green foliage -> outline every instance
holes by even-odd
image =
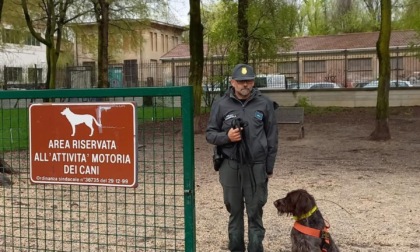
[[[369,0],[363,1],[359,0],[351,1],[324,0],[320,1],[316,0],[304,0],[300,9],[300,13],[299,35],[322,35],[374,31],[378,30],[379,24],[377,18],[379,14],[378,4],[377,0]]]
[[[306,33],[310,35],[314,35],[329,34],[329,29],[330,29],[328,17],[328,2],[325,0],[318,1],[316,0],[305,0],[303,5],[301,6],[300,13],[301,20],[303,29],[306,31],[301,31],[301,33]]]
[[[396,21],[393,27],[397,28],[398,29],[412,29],[416,30],[420,33],[420,1],[416,0],[404,0],[403,3],[404,8],[401,9],[403,10],[396,9],[399,10],[397,13],[400,18]],[[395,15],[395,13],[392,14]]]
[[[298,98],[298,102],[294,105],[297,107],[302,107],[306,109],[307,108],[312,107],[312,106],[309,102],[309,101],[308,97],[304,96],[299,96]]]
[[[344,110],[346,108],[340,107],[331,106],[329,107],[316,107],[310,104],[308,97],[303,96],[299,96],[298,98],[298,102],[294,105],[297,107],[303,107],[305,112],[305,114],[324,114],[340,112]]]
[[[333,113],[342,112],[349,108],[346,108],[333,106],[325,107],[317,107],[311,106],[307,108],[305,108],[305,114],[318,115],[325,115]]]
[[[250,60],[255,62],[261,59],[272,58],[276,56],[279,47],[288,48],[291,46],[284,37],[294,35],[297,21],[297,8],[295,4],[290,4],[286,1],[282,0],[265,0],[263,1],[251,1],[247,12],[248,24],[248,37],[250,44],[249,50]],[[209,46],[209,55],[220,55],[232,65],[238,63],[238,53],[237,48],[239,41],[237,27],[238,10],[237,2],[233,1],[221,1],[214,5],[210,5],[203,13],[203,21],[205,28],[205,41]]]
[[[343,110],[343,108],[339,107],[332,107],[334,106],[328,107],[316,107],[311,104],[310,103],[308,97],[303,96],[299,96],[298,98],[298,102],[294,105],[297,107],[303,107],[305,111],[306,114],[324,114],[332,112],[339,112]]]
[[[364,12],[360,7],[354,6],[343,13],[337,13],[331,18],[336,21],[333,23],[331,19],[331,30],[330,30],[332,34],[344,33],[348,33],[365,32],[377,30],[378,25],[376,21],[371,19],[369,15],[365,14],[360,14]]]

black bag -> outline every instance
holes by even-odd
[[[215,171],[219,171],[220,168],[222,164],[223,160],[224,159],[222,154],[219,149],[218,146],[214,146],[214,150],[213,159],[214,169]]]

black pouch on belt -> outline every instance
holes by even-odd
[[[213,159],[214,169],[215,171],[219,171],[220,168],[224,158],[218,147],[219,146],[214,146],[214,150]]]

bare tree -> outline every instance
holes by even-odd
[[[21,3],[26,23],[29,30],[33,37],[41,43],[46,45],[47,76],[46,79],[46,88],[55,89],[57,64],[61,48],[61,45],[64,26],[68,23],[82,15],[82,13],[78,13],[71,17],[68,17],[68,12],[71,7],[81,3],[74,0],[45,0],[31,1],[30,4],[37,7],[33,9],[40,10],[32,12],[28,7],[28,0],[21,0]],[[43,37],[37,30],[41,28],[45,28]]]
[[[138,36],[138,34],[134,34],[135,30],[134,25],[138,27],[139,25],[144,24],[148,16],[148,4],[153,4],[156,10],[165,5],[165,2],[158,0],[126,0],[122,1],[116,0],[89,0],[88,10],[92,13],[97,25],[97,35],[98,39],[97,43],[98,65],[98,87],[105,88],[109,87],[108,74],[108,69],[109,57],[112,52],[109,52],[109,39],[112,39],[113,32],[118,31],[122,37],[122,32],[131,32],[130,37]],[[131,40],[141,43],[141,38]]]
[[[238,42],[239,61],[242,63],[248,63],[249,59],[249,46],[248,27],[248,23],[247,12],[249,5],[249,0],[238,0],[238,13],[237,24],[239,43]]]
[[[201,129],[200,128],[201,101],[202,93],[202,89],[201,85],[203,77],[204,58],[203,43],[203,27],[201,21],[201,14],[200,1],[194,0],[189,0],[190,6],[190,37],[189,42],[191,59],[190,57],[189,83],[193,85],[194,107],[194,131],[198,133]]]
[[[379,81],[377,97],[375,130],[370,134],[371,140],[389,140],[391,137],[388,120],[389,118],[389,97],[390,75],[390,53],[389,49],[391,30],[391,0],[381,0],[381,7],[380,5],[381,14],[380,31],[378,40],[376,46],[377,54],[379,61]]]
[[[382,0],[363,0],[367,9],[371,19],[376,25],[379,19],[379,9],[383,7],[380,7],[381,3]]]
[[[96,20],[98,24],[98,49],[97,47],[98,53],[98,88],[109,88],[108,75],[108,46],[109,24],[109,7],[110,3],[105,0],[91,0],[93,7]]]

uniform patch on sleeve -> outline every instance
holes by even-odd
[[[263,120],[263,113],[260,111],[256,111],[255,114],[255,118],[259,120]]]

